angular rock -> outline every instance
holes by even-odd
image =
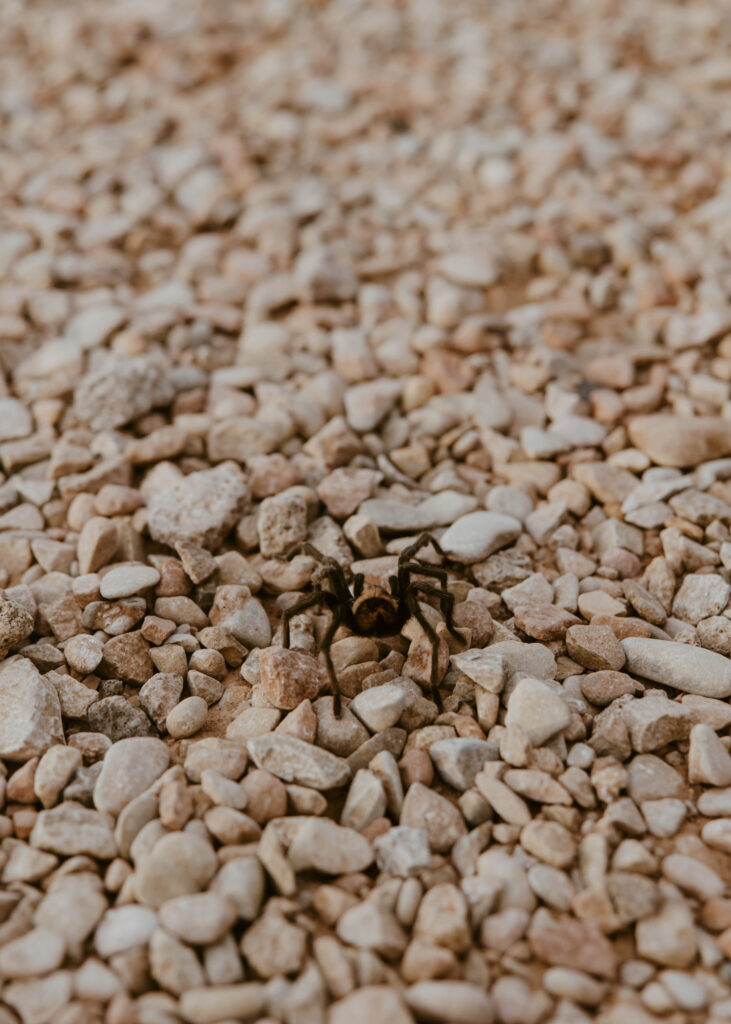
[[[25,761],[42,754],[53,744],[64,742],[64,736],[60,703],[55,687],[41,675],[30,660],[22,658],[0,663],[0,757],[9,761]]]
[[[494,552],[511,543],[519,537],[522,529],[520,521],[512,516],[486,511],[476,511],[460,517],[442,536],[440,544],[447,555],[458,562],[470,563],[482,561]]]
[[[216,549],[244,512],[250,494],[237,467],[228,462],[211,469],[191,473],[174,486],[153,492],[148,499],[148,526],[152,539],[172,547],[179,541],[188,541],[208,550]]]
[[[568,726],[570,719],[570,711],[567,703],[546,684],[537,679],[525,678],[520,680],[509,698],[505,725],[519,728],[533,745],[540,746]]]
[[[40,849],[67,856],[74,856],[84,854],[106,860],[113,858],[118,853],[112,830],[112,821],[107,815],[67,800],[53,809],[43,811],[38,814],[30,838],[31,845]]]
[[[295,871],[314,870],[329,874],[341,874],[365,870],[372,863],[373,851],[367,839],[351,828],[344,827],[324,818],[303,818],[298,821],[289,817],[286,821],[288,825],[296,824],[297,828],[288,851],[288,860]]]
[[[249,740],[247,744],[248,752],[258,768],[269,771],[283,781],[322,790],[329,790],[343,785],[350,779],[350,769],[347,762],[333,754],[314,745],[284,734],[278,733],[259,736]]]
[[[462,816],[458,809],[444,797],[416,781],[409,788],[405,796],[398,824],[423,829],[427,832],[431,849],[437,852],[448,852],[454,844],[467,830]]]
[[[258,687],[272,706],[284,710],[292,710],[305,700],[312,700],[317,696],[321,683],[319,662],[315,657],[302,651],[272,647],[261,649],[259,657],[260,681]]]

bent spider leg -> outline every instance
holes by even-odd
[[[332,583],[334,593],[341,602],[348,603],[350,599],[350,595],[343,567],[334,557],[323,554],[309,542],[304,542],[301,548],[303,552],[313,558],[325,567],[327,577]]]
[[[425,616],[419,605],[416,595],[416,590],[411,590],[405,597],[406,603],[410,612],[418,621],[431,643],[431,659],[430,678],[431,698],[441,712],[443,707],[441,697],[438,689],[439,661],[439,637]]]
[[[330,648],[333,637],[342,620],[341,606],[337,605],[332,610],[332,620],[323,637],[320,648],[324,656],[328,673],[333,691],[333,709],[335,717],[339,719],[341,715],[341,694],[339,685],[330,653]]]
[[[430,584],[417,581],[411,584],[413,591],[436,597],[440,605],[440,608],[445,619],[445,624],[451,635],[463,645],[467,643],[462,635],[461,635],[453,620],[453,613],[455,598],[453,594],[446,590],[443,590]]]
[[[437,553],[443,556],[444,552],[440,545],[430,532],[422,532],[412,544],[402,550],[399,556],[399,565],[409,561],[417,556],[418,552],[428,544],[432,545]]]
[[[290,647],[290,619],[310,607],[322,603],[322,595],[318,590],[313,593],[306,595],[289,608],[285,609],[282,615],[282,645],[285,649]]]
[[[409,562],[399,567],[399,586],[401,591],[405,590],[407,586],[412,585],[411,575],[419,575],[434,578],[439,580],[443,588],[446,590],[448,575],[447,570],[440,568],[428,566],[424,566],[416,562]]]

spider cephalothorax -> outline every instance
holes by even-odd
[[[308,608],[317,606],[327,608],[331,614],[331,620],[320,644],[333,689],[335,715],[340,715],[340,692],[330,653],[330,644],[341,623],[358,635],[382,637],[397,635],[411,615],[419,622],[431,644],[431,663],[430,678],[432,699],[441,707],[437,685],[439,637],[420,606],[418,597],[433,597],[437,600],[449,631],[461,644],[465,642],[453,623],[454,596],[447,590],[447,573],[445,569],[423,564],[418,558],[419,550],[430,543],[439,554],[444,554],[435,539],[425,533],[400,553],[396,575],[390,577],[388,588],[365,583],[363,574],[356,575],[351,588],[348,584],[343,566],[335,559],[320,552],[307,542],[301,549],[318,562],[318,572],[311,592],[283,612],[283,647],[290,647],[290,619]],[[438,585],[428,582],[428,578],[436,579]]]

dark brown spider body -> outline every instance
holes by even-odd
[[[408,611],[400,607],[399,600],[383,588],[376,585],[364,586],[362,593],[353,601],[351,612],[354,631],[365,636],[386,637],[399,633],[408,615]]]
[[[289,623],[292,617],[311,607],[327,608],[332,618],[320,644],[334,693],[334,713],[340,716],[340,691],[330,652],[330,645],[339,626],[344,625],[357,635],[386,637],[398,634],[412,615],[419,623],[431,645],[431,698],[441,707],[438,689],[439,663],[438,655],[440,638],[420,607],[420,599],[436,599],[448,630],[461,644],[465,642],[453,623],[454,595],[447,589],[447,571],[421,562],[417,557],[420,549],[430,543],[439,554],[444,554],[435,539],[428,534],[423,534],[400,553],[396,574],[390,577],[388,589],[374,584],[366,585],[363,575],[357,574],[350,587],[343,566],[332,557],[324,555],[307,542],[301,548],[319,563],[312,590],[284,612],[282,618],[282,641],[285,648],[289,647],[290,637]],[[430,579],[438,581],[438,585],[431,583]]]

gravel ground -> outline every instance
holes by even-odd
[[[454,1024],[719,1024],[731,1020],[731,320],[730,3],[605,0],[260,0],[0,1],[0,1024],[411,1024],[430,1021]],[[326,577],[305,541],[372,586],[387,586],[401,551],[426,530],[418,564],[446,569],[445,597],[423,591],[386,638],[339,625],[330,650],[344,705],[338,718],[323,652],[330,617],[320,608],[293,615],[287,648],[282,615]]]

